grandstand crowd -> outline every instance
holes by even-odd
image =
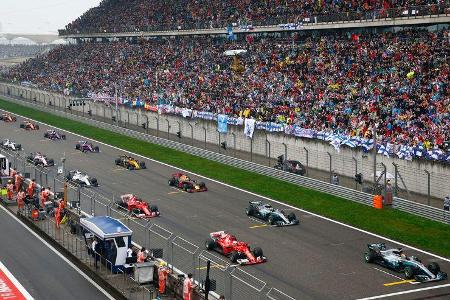
[[[33,57],[53,47],[52,45],[4,45],[0,44],[0,59],[16,58]]]
[[[448,83],[449,73],[450,31],[444,29],[436,32],[414,29],[404,31],[360,34],[346,32],[311,35],[257,36],[248,34],[237,41],[229,41],[225,38],[201,37],[161,38],[133,42],[87,43],[59,47],[42,56],[30,60],[9,72],[6,79],[16,81],[27,81],[37,84],[42,88],[85,96],[93,92],[113,96],[116,84],[120,86],[122,97],[155,105],[165,103],[177,107],[222,114],[284,124],[295,124],[301,127],[342,133],[351,136],[371,138],[372,129],[376,126],[379,139],[394,144],[424,145],[428,149],[438,148],[449,151],[446,141],[450,141],[450,87]],[[223,54],[229,49],[244,49],[248,52],[240,56],[239,61]]]
[[[322,21],[356,20],[365,18],[392,17],[400,17],[405,15],[405,10],[413,9],[407,13],[413,16],[441,13],[448,9],[448,0],[266,0],[262,1],[246,0],[213,1],[199,0],[172,0],[168,1],[154,0],[103,0],[99,6],[91,9],[77,19],[67,25],[61,34],[71,34],[97,32],[124,32],[162,30],[220,28],[226,27],[231,24],[240,25],[251,24],[255,26],[264,25],[276,25],[282,23],[296,23]]]

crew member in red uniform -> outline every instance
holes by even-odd
[[[12,201],[14,193],[14,186],[12,182],[12,180],[8,180],[8,182],[6,186],[7,190],[7,199],[10,201]]]
[[[188,276],[189,277],[185,279],[183,285],[183,300],[192,300],[192,291],[194,287],[192,276],[191,272],[190,274],[189,272]]]
[[[165,294],[166,282],[167,277],[169,273],[169,268],[168,270],[167,265],[165,261],[161,262],[159,267],[158,270],[159,291],[159,294]]]
[[[14,179],[15,191],[18,192],[21,188],[21,187],[23,180],[22,176],[19,174],[15,174]]]
[[[31,198],[35,195],[34,194],[36,188],[36,184],[35,179],[31,179],[33,180],[29,183],[27,190],[27,193],[29,197],[30,198]]]
[[[17,194],[17,201],[18,209],[19,211],[23,210],[24,206],[24,200],[26,196],[26,195],[23,189],[21,187]]]

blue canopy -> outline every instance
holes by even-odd
[[[85,218],[81,218],[80,222],[82,226],[95,235],[102,239],[127,236],[132,236],[132,231],[120,221],[116,219],[112,218],[108,216],[97,216],[95,217]]]

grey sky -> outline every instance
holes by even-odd
[[[71,21],[75,19],[90,8],[98,5],[101,0],[0,0],[0,33],[44,34],[57,33],[57,30],[62,28]]]

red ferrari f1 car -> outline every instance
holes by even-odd
[[[210,233],[210,239],[206,240],[205,246],[207,250],[214,250],[226,256],[228,256],[233,263],[237,263],[241,265],[249,265],[262,263],[267,261],[266,257],[263,256],[263,252],[261,248],[255,247],[252,251],[248,243],[242,242],[237,240],[236,237],[224,231],[220,231],[216,232]]]
[[[121,195],[121,199],[117,203],[118,207],[126,210],[136,217],[141,218],[151,218],[156,217],[160,215],[160,213],[157,206],[153,205],[149,206],[149,204],[143,200],[138,198],[132,194]]]
[[[195,192],[201,192],[208,191],[204,182],[198,182],[198,183],[194,180],[192,180],[186,175],[182,173],[176,173],[174,174],[173,174],[171,179],[169,179],[168,184],[169,182],[169,186],[174,186],[183,190],[190,193]]]
[[[15,122],[17,121],[16,117],[13,116],[9,114],[8,114],[5,113],[0,116],[0,120],[3,120],[5,122]]]
[[[27,120],[25,121],[20,124],[20,128],[27,130],[39,130],[39,125],[31,122]]]

